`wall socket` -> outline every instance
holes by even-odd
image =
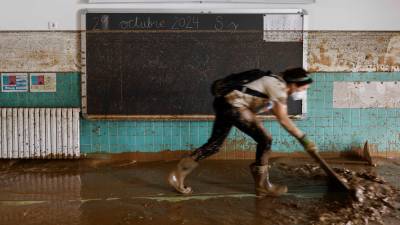
[[[50,30],[54,30],[58,28],[58,23],[54,21],[49,21],[48,24],[48,29]]]

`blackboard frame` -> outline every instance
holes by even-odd
[[[216,117],[213,115],[115,115],[111,114],[105,115],[93,115],[87,113],[87,78],[86,55],[86,14],[89,13],[184,13],[219,14],[300,14],[305,15],[305,11],[302,9],[220,9],[216,10],[198,9],[182,9],[178,10],[166,9],[111,9],[83,9],[80,11],[81,33],[81,94],[82,114],[83,118],[91,120],[169,120],[176,120],[180,121],[184,120],[197,121],[207,121],[212,120]],[[307,112],[307,98],[302,100],[302,105],[301,114],[288,116],[291,118],[298,120],[305,119]],[[303,67],[307,69],[306,53],[307,45],[306,41],[303,41]],[[258,117],[263,120],[274,120],[276,116],[268,115],[259,115]],[[303,32],[303,39],[306,40],[306,32]]]

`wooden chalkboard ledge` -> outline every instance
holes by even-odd
[[[165,120],[169,121],[174,120],[184,120],[207,121],[214,120],[215,116],[213,115],[91,115],[83,114],[83,118],[90,120]],[[276,120],[276,117],[271,115],[260,115],[259,118],[263,120]],[[305,115],[291,115],[290,118],[296,120],[300,120],[305,119]]]

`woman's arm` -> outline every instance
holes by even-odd
[[[272,109],[273,114],[276,116],[280,124],[292,135],[297,138],[297,139],[307,152],[308,151],[317,151],[317,146],[311,140],[307,138],[306,134],[301,131],[293,122],[288,116],[287,110],[287,106],[286,105],[279,102],[273,102],[275,103],[273,108]]]
[[[288,116],[287,110],[287,106],[279,102],[274,102],[274,105],[272,109],[273,114],[274,114],[281,125],[292,135],[298,139],[302,138],[304,135],[304,134],[293,122]]]

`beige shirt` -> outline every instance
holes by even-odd
[[[267,111],[267,106],[273,107],[274,102],[279,102],[286,105],[287,104],[287,100],[286,83],[281,79],[274,77],[269,76],[265,76],[261,78],[244,85],[245,86],[265,94],[269,96],[269,98],[263,98],[257,97],[235,90],[227,94],[225,97],[228,103],[235,107],[246,107],[255,113],[259,113]]]

